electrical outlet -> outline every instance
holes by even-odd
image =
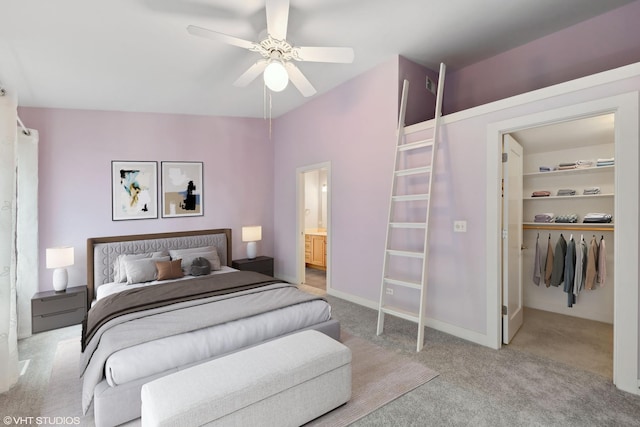
[[[467,222],[464,220],[456,220],[458,221],[454,221],[454,232],[466,232],[467,230]]]
[[[386,288],[386,294],[389,295],[393,295],[393,288]]]

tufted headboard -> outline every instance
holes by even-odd
[[[87,277],[88,297],[91,302],[95,295],[95,289],[101,285],[113,281],[113,263],[119,254],[132,254],[152,252],[161,250],[178,249],[206,246],[216,246],[222,265],[231,266],[231,228],[219,229],[176,232],[121,236],[100,237],[87,239]]]

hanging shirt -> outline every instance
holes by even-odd
[[[564,278],[564,268],[567,246],[566,242],[562,234],[561,234],[556,244],[553,260],[553,266],[550,284],[557,287],[563,282]]]
[[[543,275],[542,268],[542,258],[540,246],[539,241],[539,234],[536,240],[535,257],[534,262],[533,281],[535,285],[539,286],[541,279]]]
[[[551,237],[549,236],[547,248],[546,260],[545,265],[545,273],[544,275],[546,288],[550,286],[552,273],[554,256],[551,241]]]
[[[596,281],[600,286],[604,286],[606,281],[606,250],[605,241],[602,236],[598,250],[598,267],[597,272]]]
[[[583,237],[577,245],[576,250],[576,260],[573,293],[575,297],[573,302],[577,302],[577,298],[584,285],[586,273],[587,259],[588,247]]]
[[[564,285],[563,289],[566,294],[567,292],[567,307],[572,307],[574,302],[574,298],[573,291],[575,274],[576,254],[576,247],[575,242],[573,238],[571,238],[567,245],[566,253],[565,257],[564,276]]]
[[[585,289],[592,290],[595,284],[597,274],[598,252],[598,244],[594,235],[589,245],[587,257],[586,277],[585,282]]]

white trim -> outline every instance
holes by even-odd
[[[331,161],[319,163],[296,168],[296,234],[297,238],[296,251],[296,277],[292,280],[287,278],[287,282],[298,284],[302,283],[305,274],[304,257],[305,250],[304,229],[304,173],[307,172],[320,169],[325,169],[327,174],[327,212],[326,227],[327,231],[326,256],[326,290],[328,293],[331,289],[331,257],[332,237],[331,202],[332,189],[331,166]]]
[[[481,345],[498,349],[487,340],[487,335],[456,326],[451,324],[427,317],[425,320],[426,326],[437,330],[475,343]],[[379,306],[379,302],[373,301],[336,290],[326,292],[331,296],[362,306],[378,311]],[[417,322],[414,326],[418,327]]]
[[[487,131],[486,229],[487,301],[487,333],[489,341],[499,344],[501,340],[500,312],[501,306],[501,278],[502,262],[499,249],[501,234],[501,217],[495,213],[500,211],[502,135],[516,130],[606,113],[615,113],[615,187],[619,197],[615,198],[616,227],[614,231],[614,268],[616,276],[614,294],[614,382],[620,389],[637,394],[638,364],[638,222],[636,214],[639,201],[638,164],[639,154],[638,145],[639,139],[638,110],[639,106],[638,91],[622,94],[488,124]],[[627,240],[622,236],[631,236]]]

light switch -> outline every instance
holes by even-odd
[[[466,232],[467,230],[467,221],[463,220],[456,220],[458,221],[454,221],[454,232]]]

